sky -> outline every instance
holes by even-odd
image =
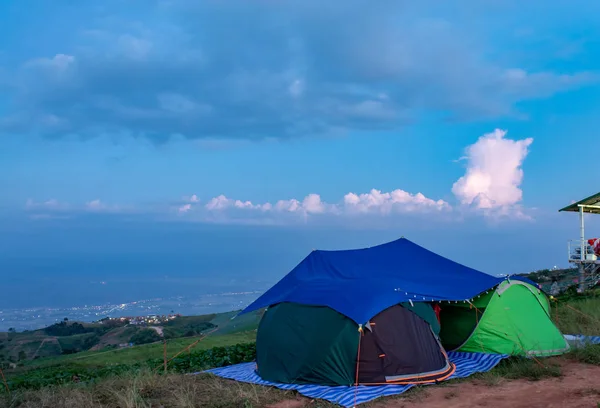
[[[557,212],[559,208],[598,192],[595,171],[597,130],[600,126],[600,3],[580,0],[563,1],[459,0],[449,6],[431,1],[334,2],[253,0],[207,1],[174,0],[78,1],[9,0],[0,2],[0,280],[10,294],[0,305],[88,302],[185,290],[191,293],[235,287],[269,287],[313,249],[363,248],[404,236],[421,245],[488,273],[517,273],[566,264],[567,241],[579,236],[577,215]],[[600,220],[589,216],[588,233],[599,235]],[[93,282],[112,281],[110,289],[98,289]],[[57,295],[69,283],[69,297]]]

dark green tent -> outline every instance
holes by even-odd
[[[446,378],[454,372],[454,366],[449,361],[435,333],[440,328],[431,305],[423,303],[397,305],[384,310],[364,325],[358,325],[348,318],[328,307],[309,306],[286,302],[270,307],[262,317],[257,336],[257,363],[259,375],[266,380],[283,383],[313,383],[331,385],[350,385],[356,382],[363,384],[394,383],[426,383]]]

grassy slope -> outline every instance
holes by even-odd
[[[75,354],[44,358],[39,359],[27,362],[22,370],[26,370],[63,364],[72,364],[82,366],[98,366],[114,364],[129,364],[144,361],[148,359],[163,357],[163,343],[154,343],[127,348],[104,351],[88,351]],[[231,333],[222,335],[218,332],[199,341],[193,348],[193,350],[199,350],[208,349],[217,346],[226,346],[255,341],[256,331]],[[167,355],[172,356],[200,339],[202,337],[187,337],[167,341]]]
[[[131,337],[139,328],[130,326],[115,328],[101,336],[99,344],[91,350],[71,355],[61,355],[63,348],[71,346],[78,343],[90,334],[56,337],[47,335],[43,330],[15,333],[0,333],[0,355],[16,359],[21,350],[25,351],[29,359],[37,355],[39,359],[35,361],[28,361],[24,363],[27,367],[45,366],[57,363],[75,361],[89,361],[95,364],[102,363],[104,357],[95,358],[96,355],[107,357],[110,362],[122,359],[126,363],[138,361],[142,359],[162,357],[162,345],[145,345],[123,350],[102,351],[103,346],[127,343]],[[254,340],[254,333],[242,334],[238,333],[255,331],[263,313],[249,313],[232,319],[238,312],[232,312],[194,316],[184,316],[169,322],[164,327],[177,328],[209,322],[218,327],[218,335],[232,334],[230,337],[223,337],[218,340],[207,339],[207,347],[213,347],[217,345],[227,345]],[[168,350],[169,356],[196,341],[198,337],[189,337],[168,340]],[[103,327],[97,324],[85,323],[85,327]]]
[[[256,330],[257,328],[263,313],[262,311],[252,312],[238,316],[239,311],[217,314],[214,319],[211,320],[212,323],[219,327],[218,334],[226,334]]]
[[[163,358],[163,343],[154,343],[129,348],[105,351],[80,353],[81,355],[75,355],[70,359],[67,358],[62,361],[75,363],[79,365],[89,365],[93,366],[111,364],[125,364],[143,361],[153,358]],[[255,332],[243,332],[224,335],[218,335],[210,336],[200,341],[194,348],[194,350],[208,349],[217,346],[225,346],[254,341],[255,339]],[[199,337],[191,337],[187,338],[174,339],[167,342],[167,356],[171,356],[187,347],[199,339]]]
[[[566,334],[582,334],[600,336],[600,297],[592,298],[578,300],[571,300],[567,302],[561,302],[560,300],[552,306],[552,317],[555,322],[561,331]]]
[[[131,326],[126,326],[113,329],[101,337],[99,343],[91,350],[99,350],[107,346],[112,345],[116,345],[124,343],[128,343],[131,338],[139,329],[139,328]]]
[[[61,354],[65,348],[71,348],[81,343],[84,339],[93,335],[92,333],[79,334],[68,336],[54,336],[46,334],[43,329],[39,330],[14,333],[0,333],[0,355],[7,359],[10,357],[16,360],[20,351],[24,351],[30,360],[37,356],[42,357],[57,356]],[[88,327],[100,327],[102,326],[91,324],[84,324]]]

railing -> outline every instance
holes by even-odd
[[[568,256],[569,262],[579,262],[583,260],[585,262],[595,262],[598,258],[593,249],[588,243],[586,238],[584,247],[582,249],[581,240],[572,240],[568,241]],[[582,255],[582,250],[583,252],[583,258]]]

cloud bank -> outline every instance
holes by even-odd
[[[384,1],[369,7],[355,0],[336,6],[310,0],[281,2],[232,0],[227,2],[178,0],[141,2],[112,2],[110,7],[88,10],[83,2],[69,6],[78,8],[79,22],[59,42],[64,45],[47,54],[25,57],[14,66],[1,67],[8,104],[0,113],[0,130],[13,134],[36,133],[54,137],[73,134],[89,137],[104,133],[143,136],[160,143],[173,136],[195,139],[243,139],[286,138],[352,130],[393,130],[416,120],[426,112],[442,112],[454,119],[467,120],[519,114],[515,103],[574,89],[598,80],[594,72],[559,72],[529,68],[508,52],[488,52],[496,49],[494,41],[511,39],[506,31],[485,31],[489,26],[469,23],[475,21],[495,22],[493,12],[518,13],[515,2],[485,10],[469,0],[451,10],[426,2]],[[140,22],[122,17],[130,15],[144,15]],[[467,8],[472,15],[467,20],[459,17]]]
[[[182,197],[177,204],[161,208],[153,207],[152,212],[173,214],[182,219],[193,221],[232,222],[256,222],[277,223],[296,219],[305,221],[312,217],[404,216],[423,215],[430,217],[462,217],[465,213],[480,214],[489,217],[529,218],[522,205],[523,193],[521,187],[523,176],[522,166],[533,138],[515,140],[506,138],[507,132],[496,128],[493,132],[483,135],[465,149],[466,156],[462,158],[466,163],[465,174],[454,183],[451,189],[457,201],[454,205],[446,200],[429,198],[419,192],[414,194],[401,189],[385,192],[375,189],[365,193],[349,192],[335,202],[325,202],[320,194],[310,193],[301,199],[291,198],[259,203],[220,195],[203,201],[198,194]],[[26,210],[39,216],[45,212],[105,212],[113,213],[134,212],[139,210],[128,206],[109,205],[97,199],[77,207],[52,199],[44,202],[27,201]]]
[[[422,193],[412,194],[400,189],[388,192],[372,189],[369,193],[356,194],[351,192],[345,195],[341,201],[336,203],[330,203],[324,202],[319,194],[312,193],[300,200],[294,198],[290,199],[280,200],[274,203],[255,203],[228,198],[223,195],[212,198],[206,204],[198,203],[194,205],[187,203],[183,204],[176,209],[179,214],[189,214],[197,211],[204,215],[205,211],[222,213],[232,210],[252,211],[256,214],[290,214],[305,217],[311,215],[332,215],[336,216],[362,214],[377,214],[382,215],[416,213],[437,213],[451,210],[451,206],[444,200],[435,200],[425,197]]]

